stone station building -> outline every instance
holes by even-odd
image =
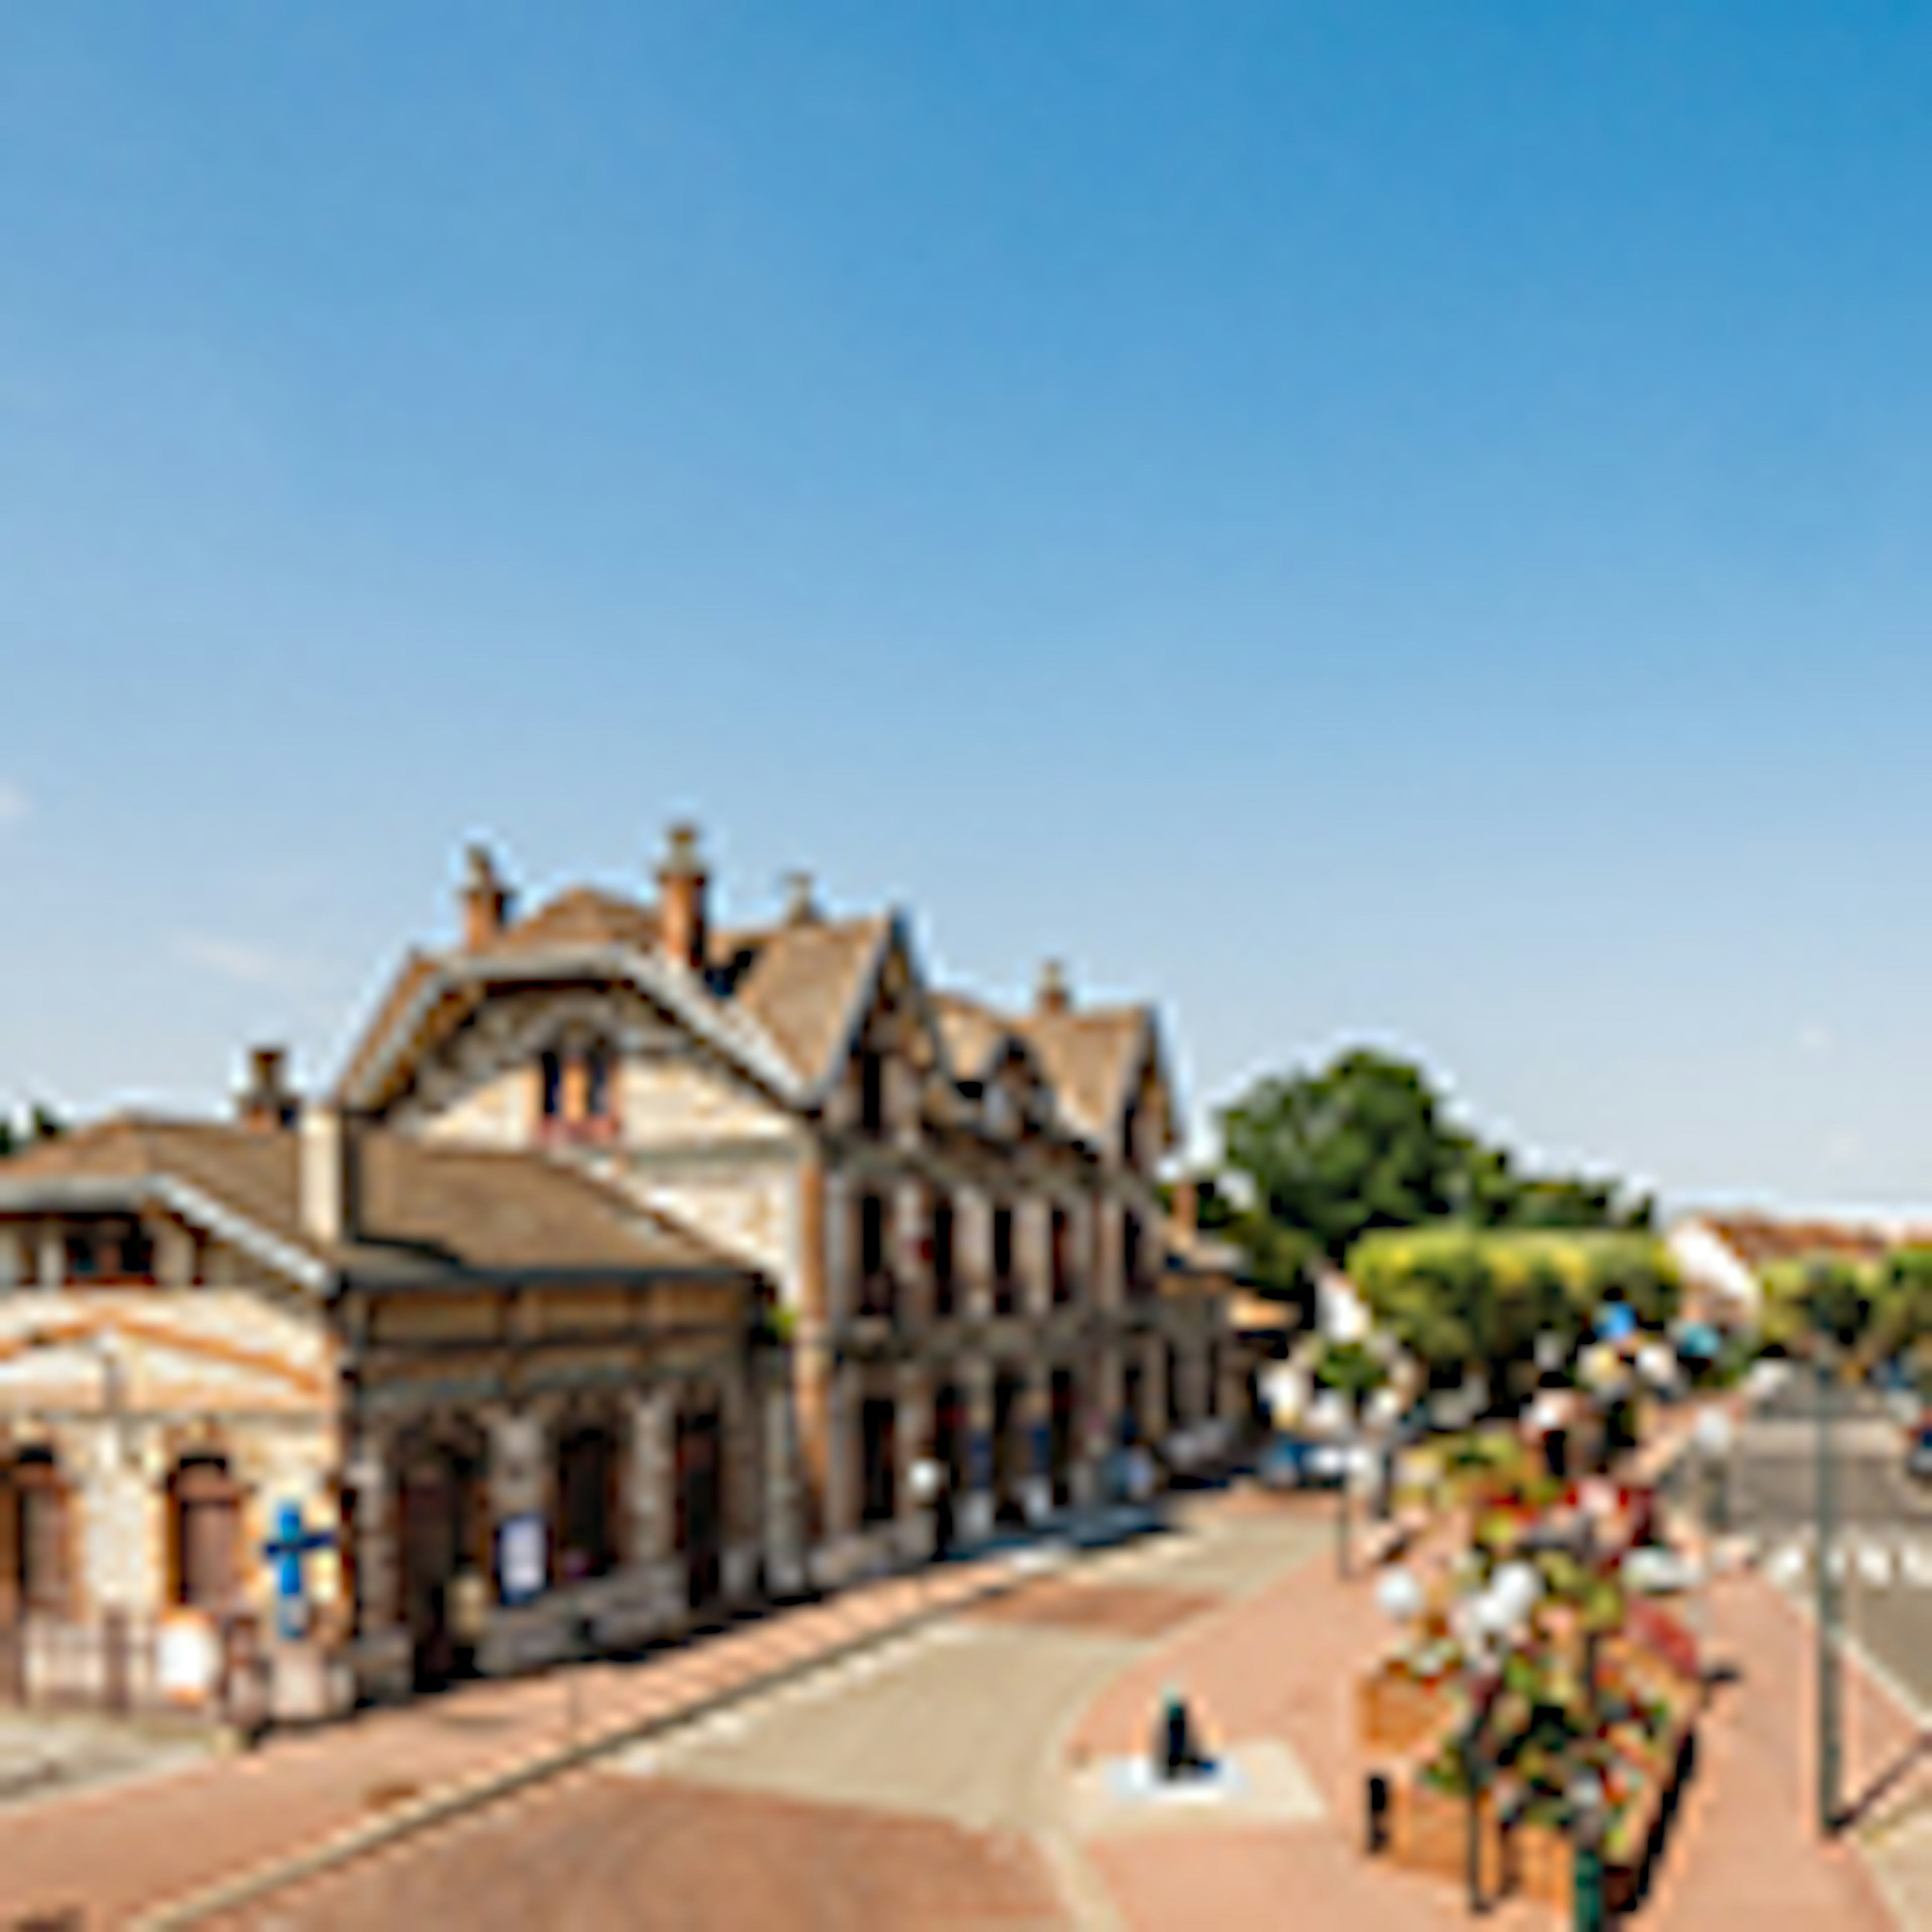
[[[139,1702],[178,1694],[193,1622],[256,1633],[278,1709],[292,1714],[672,1632],[723,1606],[836,1584],[1096,1499],[1120,1483],[1124,1446],[1148,1444],[1179,1472],[1213,1462],[1246,1412],[1250,1365],[1228,1319],[1232,1259],[1161,1210],[1154,1176],[1175,1142],[1173,1090],[1151,1009],[1082,1006],[1052,968],[1029,1010],[1010,1015],[928,985],[902,915],[830,918],[800,881],[781,917],[743,931],[717,928],[694,832],[674,828],[652,900],[574,887],[520,917],[490,856],[471,853],[456,944],[404,957],[325,1101],[299,1107],[265,1049],[234,1125],[114,1119],[0,1162],[0,1688]]]

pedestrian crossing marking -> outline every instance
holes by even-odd
[[[1855,1532],[1834,1539],[1828,1560],[1828,1574],[1834,1582],[1855,1581],[1860,1588],[1875,1591],[1901,1587],[1909,1589],[1932,1589],[1932,1544],[1909,1538],[1891,1538]],[[1808,1529],[1772,1545],[1760,1558],[1762,1569],[1772,1581],[1789,1588],[1816,1572],[1816,1536]]]

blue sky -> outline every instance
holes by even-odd
[[[754,916],[801,862],[833,904],[907,903],[940,972],[1016,993],[1050,950],[1089,988],[1160,997],[1200,1118],[1252,1076],[1364,1036],[1422,1052],[1480,1120],[1550,1159],[1620,1167],[1672,1192],[1885,1204],[1932,1200],[1928,698],[1932,693],[1932,8],[1898,4],[1072,4],[110,5],[0,2],[0,1096],[213,1106],[251,1036],[286,1036],[325,1072],[402,944],[446,934],[456,848],[487,830],[531,890],[572,876],[641,880],[668,816],[703,818],[733,914]]]

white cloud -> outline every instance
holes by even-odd
[[[1814,1055],[1822,1055],[1829,1052],[1834,1042],[1831,1030],[1822,1022],[1811,1022],[1802,1025],[1798,1030],[1796,1042],[1799,1052]]]
[[[19,785],[0,778],[0,826],[16,824],[28,818],[30,810],[30,802],[26,794]]]
[[[1829,1135],[1826,1149],[1827,1164],[1832,1167],[1840,1168],[1852,1165],[1858,1160],[1864,1150],[1863,1136],[1854,1130],[1839,1130]]]
[[[278,983],[286,979],[286,968],[271,952],[245,944],[205,934],[181,934],[173,941],[173,951],[184,962],[230,980],[250,984],[263,985]]]

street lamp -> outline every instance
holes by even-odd
[[[1694,1439],[1700,1455],[1703,1478],[1704,1509],[1707,1538],[1712,1540],[1729,1530],[1728,1459],[1735,1432],[1730,1415],[1721,1408],[1707,1408],[1699,1415],[1694,1430]]]
[[[1839,1798],[1842,1733],[1841,1658],[1837,1636],[1840,1611],[1838,1582],[1832,1561],[1836,1538],[1835,1463],[1832,1423],[1835,1399],[1835,1381],[1828,1341],[1822,1326],[1817,1334],[1816,1464],[1816,1599],[1818,1742],[1817,1811],[1820,1832],[1828,1837],[1835,1834],[1840,1820]]]
[[[1606,1922],[1602,1845],[1605,1792],[1601,1778],[1588,1765],[1580,1767],[1565,1788],[1573,1832],[1573,1923],[1576,1932],[1600,1932]]]

